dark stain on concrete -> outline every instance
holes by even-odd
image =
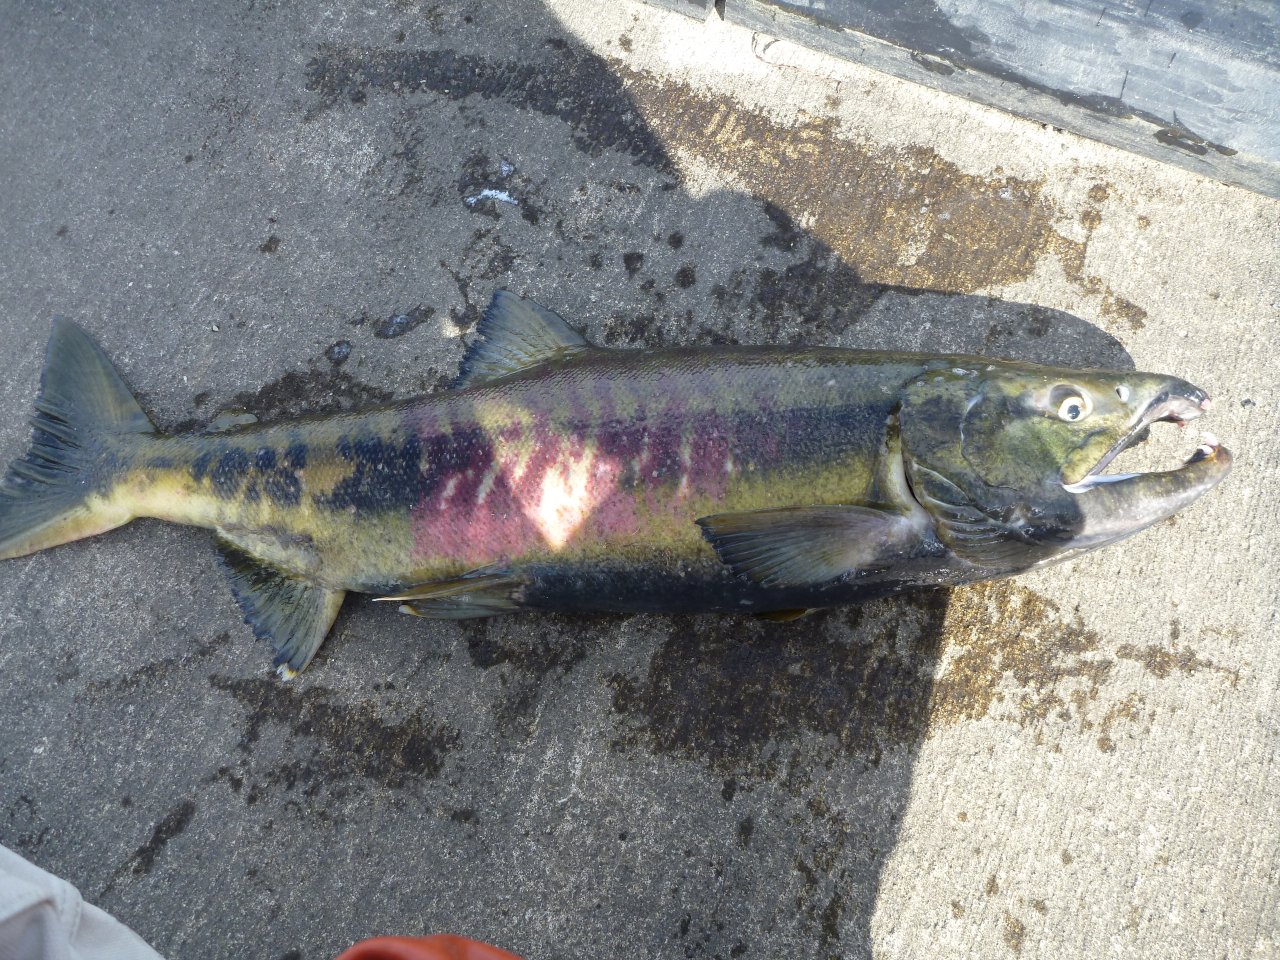
[[[472,664],[482,671],[498,670],[501,688],[494,701],[495,726],[500,736],[513,743],[523,742],[531,734],[533,721],[548,681],[568,674],[590,653],[592,632],[584,630],[579,618],[550,614],[540,617],[535,630],[513,618],[478,619],[458,622]]]
[[[664,142],[676,142],[709,164],[728,170],[762,203],[771,220],[805,218],[805,230],[781,227],[761,241],[780,250],[793,250],[803,236],[813,248],[830,253],[829,265],[851,270],[859,285],[871,292],[889,286],[963,294],[1028,278],[1044,255],[1059,258],[1068,277],[1085,292],[1101,296],[1109,291],[1102,279],[1084,273],[1088,241],[1069,237],[1056,227],[1062,214],[1044,194],[1042,182],[1005,175],[981,176],[966,173],[930,149],[917,146],[879,150],[838,135],[834,119],[810,118],[789,126],[725,97],[710,97],[700,91],[614,63],[642,115]],[[1095,183],[1088,200],[1095,205],[1106,199],[1107,185]],[[1082,214],[1090,232],[1102,219],[1092,207]]]
[[[967,174],[932,150],[918,146],[881,151],[838,135],[834,120],[814,117],[789,126],[737,103],[621,66],[628,90],[650,125],[664,141],[679,143],[708,163],[731,171],[755,197],[794,216],[806,215],[806,230],[871,282],[953,292],[970,292],[985,286],[1012,282],[1030,276],[1040,256],[1063,239],[1055,228],[1056,210],[1042,195],[1040,183],[1009,176],[984,177]]]
[[[1072,717],[1098,697],[1101,686],[1110,675],[1115,662],[1100,652],[1103,644],[1098,634],[1084,626],[1079,614],[1065,614],[1055,603],[1015,583],[1000,582],[975,585],[953,591],[947,617],[945,664],[934,686],[930,715],[934,726],[993,715],[1024,725],[1039,723],[1049,716]]]
[[[1239,683],[1240,672],[1199,656],[1194,648],[1179,645],[1176,641],[1180,631],[1176,626],[1170,631],[1175,643],[1169,648],[1157,644],[1149,644],[1141,647],[1130,644],[1121,645],[1116,650],[1116,656],[1140,663],[1148,672],[1160,679],[1166,679],[1176,671],[1188,675],[1205,670],[1217,672],[1231,679],[1232,687]]]
[[[259,247],[260,252],[268,254],[275,254],[279,249],[281,242],[280,238],[276,234],[271,234]]]
[[[482,151],[477,151],[469,156],[463,163],[457,181],[457,192],[459,197],[473,213],[481,214],[495,220],[500,219],[496,201],[491,198],[482,198],[478,195],[485,189],[507,189],[504,181],[508,179],[513,168],[503,162],[493,160],[488,154]]]
[[[829,948],[840,941],[840,921],[845,909],[843,894],[837,885],[822,912],[820,919],[820,946],[825,949]]]
[[[370,173],[386,174],[385,191],[392,198],[423,197],[431,207],[443,200],[447,192],[438,171],[434,170],[426,158],[433,136],[431,126],[422,123],[417,111],[408,110],[393,119],[392,126],[399,147],[380,156]]]
[[[251,413],[265,421],[294,417],[306,414],[326,414],[342,412],[388,402],[392,399],[393,393],[356,381],[350,374],[338,369],[291,371],[254,391],[241,392],[234,397],[229,407]]]
[[[519,207],[521,218],[533,226],[538,226],[547,212],[545,208],[537,204],[531,197],[526,196],[520,198]]]
[[[817,935],[819,953],[814,955],[829,959],[838,958],[846,952],[834,948],[841,941],[840,920],[846,909],[843,888],[849,886],[845,871],[836,869],[836,859],[847,841],[847,833],[832,846],[821,845],[811,852],[812,864],[802,856],[795,857],[794,867],[803,879],[802,887],[796,898],[796,910],[807,919]]]
[[[270,680],[212,676],[209,682],[214,688],[228,693],[247,710],[247,722],[239,747],[249,754],[267,729],[280,728],[287,732],[288,746],[295,755],[304,740],[311,743],[306,759],[294,759],[273,770],[259,787],[279,784],[288,790],[300,784],[307,795],[315,794],[320,787],[358,777],[394,789],[440,775],[449,753],[461,746],[462,738],[458,730],[433,721],[425,709],[420,707],[398,722],[388,721],[372,700],[351,704],[337,701],[327,689],[319,687],[297,690]]]
[[[773,225],[773,229],[761,236],[759,241],[762,246],[786,252],[793,252],[799,243],[807,236],[806,231],[799,227],[783,207],[765,199],[762,203],[763,211]]]
[[[713,616],[671,619],[665,640],[654,653],[645,676],[612,675],[609,679],[620,729],[616,745],[620,748],[642,745],[654,751],[691,757],[724,774],[772,778],[782,773],[787,743],[809,732],[874,765],[885,747],[918,742],[924,734],[933,659],[947,605],[946,592],[927,592],[871,603],[785,625]],[[826,621],[847,623],[852,635],[844,641],[822,627]]]
[[[102,680],[92,680],[85,684],[84,691],[89,699],[133,694],[146,685],[162,685],[176,675],[189,671],[194,663],[211,658],[217,651],[231,644],[231,635],[224,630],[208,641],[197,640],[191,649],[178,655],[151,662],[121,676]]]
[[[577,618],[546,614],[539,620],[541,629],[535,632],[525,627],[512,629],[510,624],[493,619],[464,620],[459,622],[471,661],[477,668],[487,670],[500,665],[508,665],[540,679],[553,671],[569,672],[587,656],[589,644]]]
[[[1141,722],[1151,719],[1137,690],[1120,696],[1107,688],[1117,666],[1098,633],[1085,627],[1078,612],[1065,612],[1057,604],[1013,582],[997,582],[969,586],[952,592],[940,657],[942,665],[933,687],[930,728],[991,715],[1024,726],[1040,725],[1047,719],[1071,722],[1080,732],[1095,731],[1097,748],[1108,753],[1117,750],[1116,727],[1123,722],[1131,737],[1142,732]],[[1158,678],[1210,670],[1225,676],[1234,687],[1239,681],[1239,671],[1200,657],[1194,649],[1175,643],[1170,646],[1125,644],[1114,649],[1114,657],[1136,661]]]
[[[1099,750],[1105,753],[1115,752],[1117,742],[1111,735],[1114,725],[1122,720],[1129,724],[1131,730],[1138,729],[1134,726],[1144,717],[1142,709],[1146,700],[1135,691],[1109,705],[1098,727],[1100,731],[1096,744]]]
[[[1120,318],[1127,322],[1131,330],[1137,331],[1145,328],[1145,321],[1148,315],[1146,310],[1126,298],[1107,290],[1104,294],[1100,307],[1101,313],[1105,316]]]
[[[157,859],[168,843],[182,834],[190,824],[197,810],[194,800],[186,799],[173,809],[154,827],[151,837],[135,851],[128,864],[130,871],[135,874],[146,875],[151,871]]]
[[[1103,315],[1127,320],[1132,330],[1141,329],[1147,315],[1145,310],[1113,291],[1101,277],[1086,272],[1088,250],[1094,233],[1103,220],[1099,206],[1110,197],[1110,186],[1096,182],[1088,191],[1085,206],[1079,215],[1079,221],[1085,229],[1084,240],[1077,240],[1058,233],[1049,243],[1045,250],[1058,258],[1066,277],[1084,293],[1102,298],[1098,308]]]
[[[468,197],[486,187],[495,187],[503,177],[497,165],[484,150],[478,150],[462,161],[462,167],[458,176],[458,197]]]
[[[60,657],[62,663],[54,675],[54,683],[59,686],[77,679],[81,675],[82,671],[73,651],[67,650]]]
[[[1026,928],[1024,923],[1006,910],[1002,917],[1001,924],[1002,938],[1007,946],[1016,954],[1021,954],[1026,936]]]

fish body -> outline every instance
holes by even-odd
[[[601,350],[490,383],[356,414],[152,440],[125,450],[114,496],[122,511],[213,528],[241,549],[332,588],[382,595],[496,566],[524,575],[536,571],[536,587],[522,590],[521,605],[554,606],[556,595],[578,593],[573,582],[605,568],[620,580],[612,590],[583,599],[580,609],[655,610],[680,583],[681,609],[730,609],[767,604],[771,593],[731,576],[694,522],[698,517],[824,503],[878,503],[905,515],[914,510],[901,478],[901,458],[887,434],[901,386],[936,361],[843,351],[753,350],[636,352]],[[924,536],[921,556],[940,555],[939,543]]]
[[[500,291],[486,315],[456,390],[361,412],[173,436],[158,435],[96,346],[69,323],[56,326],[36,417],[32,453],[15,465],[0,492],[0,557],[16,556],[148,516],[212,529],[247,621],[275,646],[283,674],[301,669],[320,645],[347,591],[370,593],[425,617],[464,618],[528,608],[630,612],[744,611],[779,616],[867,599],[915,586],[953,585],[1016,573],[1123,537],[1190,503],[1226,475],[1231,455],[1213,443],[1177,471],[1113,478],[1099,467],[1156,418],[1185,422],[1208,406],[1202,390],[1163,375],[1066,370],[972,357],[883,353],[825,348],[740,348],[625,351],[594,348],[545,308]]]

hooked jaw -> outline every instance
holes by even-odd
[[[1215,486],[1230,472],[1232,461],[1231,453],[1208,433],[1191,456],[1177,469],[1157,472],[1106,475],[1102,472],[1120,452],[1132,445],[1155,422],[1172,422],[1182,426],[1207,412],[1212,404],[1204,392],[1180,381],[1158,395],[1127,433],[1077,482],[1063,485],[1063,489],[1072,494],[1081,515],[1082,527],[1073,544],[1085,548],[1107,544],[1137,532],[1183,509]]]

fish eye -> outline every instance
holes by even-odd
[[[1093,412],[1093,403],[1088,394],[1078,387],[1055,387],[1050,397],[1050,407],[1057,406],[1057,419],[1073,424],[1077,424]]]
[[[1121,402],[1128,402],[1130,395],[1130,389],[1125,385],[1120,385],[1115,388],[1115,391]]]
[[[1078,422],[1088,417],[1092,411],[1092,402],[1086,395],[1079,393],[1071,393],[1060,400],[1057,410],[1057,417],[1066,422]]]

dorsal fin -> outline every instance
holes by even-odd
[[[500,378],[558,357],[578,352],[590,346],[586,340],[569,326],[562,317],[531,300],[522,299],[504,288],[496,291],[477,328],[477,337],[466,354],[456,386],[461,388]]]

